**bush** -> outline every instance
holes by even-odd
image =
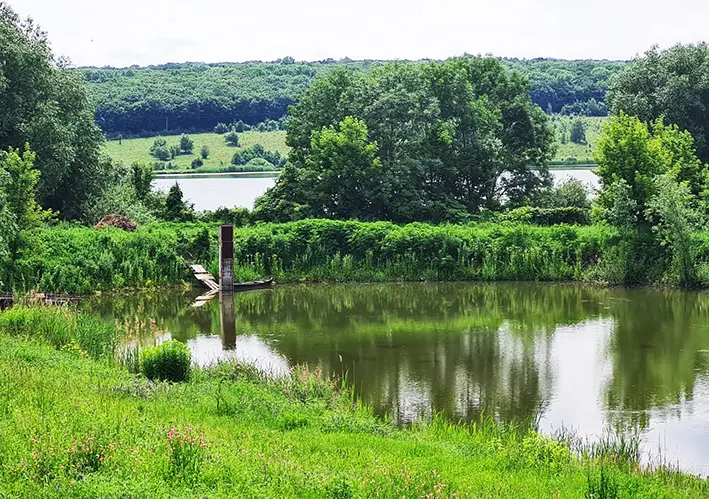
[[[191,168],[194,169],[198,168],[203,166],[204,163],[203,163],[202,159],[197,158],[191,161]]]
[[[541,208],[525,206],[510,211],[502,215],[501,219],[508,221],[526,223],[530,223],[543,226],[550,226],[559,224],[582,225],[587,225],[590,221],[590,209],[575,207],[553,208]]]
[[[171,340],[154,347],[143,350],[140,354],[140,371],[147,379],[154,380],[156,379],[164,381],[181,382],[189,378],[191,371],[191,353],[188,347],[182,343],[176,340]]]
[[[224,134],[229,131],[229,129],[227,125],[223,123],[219,122],[214,128],[214,132],[218,134]]]
[[[239,146],[239,137],[237,133],[233,130],[232,131],[227,134],[226,133],[225,139],[226,143],[230,146],[237,147]]]
[[[187,154],[192,154],[194,146],[194,142],[188,135],[184,134],[180,137],[179,149]]]
[[[202,159],[206,159],[208,158],[210,153],[209,148],[205,145],[203,145],[200,152]]]

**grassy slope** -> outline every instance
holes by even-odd
[[[192,155],[181,155],[172,160],[179,170],[191,170],[191,161],[197,158],[201,158],[200,151],[203,145],[207,145],[210,151],[208,159],[204,161],[204,166],[214,168],[224,165],[229,165],[235,152],[250,147],[255,144],[260,144],[267,150],[277,151],[284,155],[288,153],[288,148],[285,144],[285,132],[281,131],[274,132],[244,132],[239,134],[241,148],[229,147],[225,142],[224,135],[209,133],[190,135],[194,142],[194,150]],[[155,138],[139,138],[135,139],[127,139],[120,141],[114,140],[106,142],[105,149],[106,153],[114,159],[127,164],[137,161],[149,163],[157,160],[148,153]],[[180,136],[164,136],[169,145],[178,145]],[[174,169],[164,173],[175,173]]]
[[[575,144],[569,141],[563,145],[561,142],[561,135],[565,129],[566,137],[568,138],[572,122],[578,118],[574,117],[556,115],[552,117],[552,124],[556,132],[557,144],[557,151],[552,163],[559,162],[566,162],[572,159],[582,163],[594,163],[593,156],[596,144],[600,137],[602,125],[607,118],[601,117],[581,117],[586,125],[586,144]]]
[[[441,422],[399,431],[374,418],[370,412],[333,391],[333,385],[302,374],[282,381],[266,381],[244,367],[224,365],[210,371],[197,371],[188,384],[154,384],[112,366],[109,360],[90,360],[74,342],[64,343],[60,350],[26,336],[30,328],[10,330],[0,313],[0,318],[0,371],[0,497],[472,497],[706,497],[707,482],[670,472],[641,473],[613,458],[582,461],[572,456],[565,445],[541,436],[488,425],[480,427],[454,427]],[[184,434],[187,426],[200,433],[206,447],[180,467],[169,451],[168,433],[172,427]]]
[[[606,118],[581,118],[587,125],[587,144],[579,145],[568,142],[564,144],[559,143],[562,130],[565,126],[568,135],[573,117],[555,115],[551,120],[557,134],[557,152],[552,162],[563,162],[572,157],[581,162],[593,163],[593,149],[600,135],[601,125]],[[210,156],[204,163],[203,169],[213,169],[225,165],[229,165],[234,152],[241,149],[227,146],[222,135],[211,133],[204,133],[191,135],[195,146],[193,155],[181,155],[171,161],[177,165],[177,173],[181,170],[191,170],[191,164],[192,160],[200,157],[199,153],[202,145],[207,145],[210,150]],[[112,140],[106,143],[105,149],[109,156],[126,164],[136,161],[151,162],[157,161],[148,152],[155,138],[139,138],[137,139]],[[286,156],[289,150],[285,143],[285,131],[275,132],[245,132],[240,134],[241,146],[247,148],[257,143],[261,144],[265,149],[279,152]],[[179,136],[165,136],[168,144],[178,144]],[[163,173],[176,173],[176,170],[167,170]]]

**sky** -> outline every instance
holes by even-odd
[[[31,17],[47,32],[56,55],[68,57],[74,66],[129,66],[191,61],[211,62],[268,61],[290,56],[297,60],[350,59],[442,59],[466,53],[523,58],[549,57],[571,59],[631,59],[656,44],[664,48],[680,43],[694,43],[708,39],[709,1],[700,0],[359,0],[346,2],[334,0],[120,0],[5,0],[22,17]]]

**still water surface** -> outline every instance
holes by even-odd
[[[252,174],[174,175],[159,175],[154,184],[155,189],[167,191],[175,182],[179,184],[185,197],[194,204],[197,211],[212,210],[222,206],[253,208],[254,200],[275,184],[276,175],[256,173]],[[560,170],[552,170],[552,174],[557,182],[570,177],[579,179],[595,188],[598,184],[597,178],[591,170],[579,168]]]
[[[445,284],[417,283],[413,284],[324,285],[278,285],[274,289],[238,294],[223,304],[218,297],[199,309],[189,306],[198,292],[157,292],[153,294],[93,297],[80,305],[88,310],[127,325],[126,345],[151,345],[173,337],[190,345],[197,364],[209,364],[221,359],[239,359],[279,373],[298,363],[321,367],[325,373],[342,376],[345,372],[358,394],[378,412],[404,423],[439,412],[452,420],[474,420],[484,413],[506,421],[538,421],[540,429],[548,434],[565,427],[594,439],[608,428],[641,434],[645,455],[661,456],[691,472],[709,475],[709,293],[652,290],[600,289],[578,285],[449,283]]]

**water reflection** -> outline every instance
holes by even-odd
[[[146,346],[171,336],[188,344],[200,365],[226,358],[252,362],[280,372],[297,363],[320,367],[325,373],[349,378],[358,395],[378,411],[405,422],[438,412],[453,420],[474,420],[484,413],[505,421],[537,421],[544,432],[570,426],[587,435],[599,435],[608,424],[622,431],[641,430],[649,448],[656,449],[659,441],[670,458],[677,457],[691,469],[709,472],[709,294],[659,290],[615,290],[573,285],[511,284],[415,284],[284,286],[215,299],[200,308],[189,307],[197,292],[176,292],[94,298],[80,305],[126,326],[126,341]]]

